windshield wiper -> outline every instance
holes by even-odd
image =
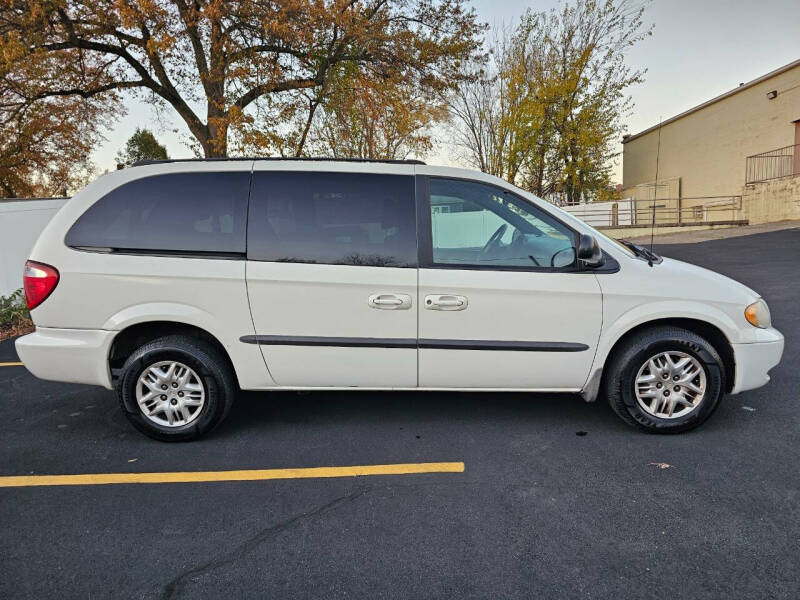
[[[634,252],[636,255],[646,259],[649,263],[657,263],[661,261],[662,257],[656,253],[647,248],[624,239],[620,239],[619,241]]]

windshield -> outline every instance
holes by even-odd
[[[619,249],[623,251],[627,254],[631,256],[636,256],[635,252],[629,247],[624,244],[618,240],[606,235],[599,231],[595,230],[596,234],[606,240],[612,243]]]
[[[630,248],[619,241],[599,231],[593,227],[567,211],[534,195],[529,192],[517,188],[522,195],[533,198],[557,211],[564,219],[579,223],[590,228],[595,235],[603,240],[610,242],[617,248],[629,256],[636,257],[636,253]]]

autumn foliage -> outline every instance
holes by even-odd
[[[394,76],[368,81],[358,74],[335,81],[322,108],[312,138],[311,151],[317,154],[335,157],[355,157],[371,159],[403,159],[413,156],[423,156],[433,149],[431,124],[444,120],[447,115],[446,107],[440,98],[431,93],[427,93]]]
[[[402,158],[424,155],[433,149],[435,125],[449,119],[447,148],[459,148],[458,159],[547,198],[568,203],[600,198],[609,191],[610,170],[631,104],[627,89],[643,80],[644,72],[626,66],[625,51],[651,32],[643,23],[644,6],[631,0],[566,0],[550,12],[527,11],[515,26],[499,33],[493,47],[482,40],[484,29],[465,0],[0,0],[0,188],[5,196],[57,194],[80,183],[89,152],[122,111],[122,99],[132,96],[178,116],[185,124],[189,144],[197,156],[261,155]]]
[[[51,92],[55,87],[85,85],[83,66],[74,53],[64,52],[34,60],[17,30],[4,30],[0,43],[0,195],[9,197],[61,195],[67,189],[79,184],[84,175],[89,153],[100,136],[102,128],[111,123],[110,114],[112,110],[119,112],[117,97],[111,93],[99,98],[87,100],[78,95],[64,95]]]
[[[401,80],[414,97],[448,88],[463,78],[460,65],[479,50],[481,28],[463,0],[192,0],[3,0],[0,19],[3,46],[14,47],[16,60],[32,64],[58,64],[72,76],[62,82],[52,78],[43,86],[45,97],[93,99],[128,91],[140,92],[174,109],[185,123],[204,157],[227,156],[230,149],[263,153],[303,154],[316,111],[341,89],[334,83],[349,79],[364,88],[375,86],[375,98],[386,100],[387,82]]]

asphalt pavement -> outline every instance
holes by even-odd
[[[705,266],[736,278],[764,295],[787,342],[784,358],[765,388],[726,398],[714,416],[699,430],[676,436],[655,436],[634,431],[616,418],[605,403],[586,404],[579,397],[506,393],[243,393],[226,422],[208,438],[189,444],[162,444],[141,436],[124,420],[112,391],[37,380],[21,367],[0,367],[0,476],[229,470],[461,461],[465,472],[273,481],[0,488],[0,598],[614,598],[800,598],[800,355],[800,229],[789,230],[690,244],[655,247],[663,254]],[[11,342],[0,343],[0,362],[16,361]]]

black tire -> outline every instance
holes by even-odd
[[[709,418],[721,401],[725,388],[725,378],[724,365],[716,349],[705,338],[682,328],[661,326],[649,328],[635,334],[614,351],[605,374],[605,387],[608,400],[615,413],[624,421],[630,425],[652,433],[680,433],[697,427]],[[706,394],[696,408],[687,414],[674,418],[660,418],[645,411],[637,401],[635,387],[636,378],[640,368],[653,356],[666,351],[682,352],[697,359],[706,374]]]
[[[181,335],[170,335],[153,340],[135,350],[125,362],[117,387],[122,410],[135,428],[146,435],[159,441],[178,442],[195,440],[209,432],[225,419],[233,403],[237,389],[232,371],[226,358],[210,344],[198,339]],[[145,369],[158,362],[169,360],[178,361],[194,370],[204,388],[205,400],[197,416],[186,425],[173,427],[160,425],[145,416],[136,399],[136,388],[139,378]]]

